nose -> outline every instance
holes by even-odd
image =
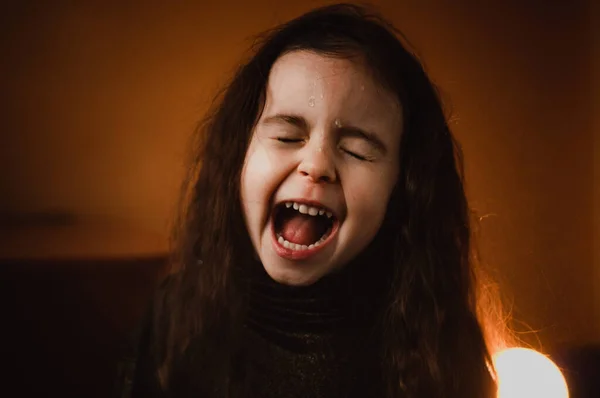
[[[332,155],[324,144],[319,143],[319,144],[312,146],[308,146],[303,149],[305,149],[302,160],[298,167],[298,172],[304,176],[308,177],[312,181],[316,183],[327,182],[334,182],[337,178],[337,174],[334,160]]]

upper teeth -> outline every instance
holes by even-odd
[[[332,212],[326,210],[311,206],[295,202],[285,202],[286,209],[292,207],[296,210],[303,214],[307,214],[313,216],[322,215],[326,215],[327,218],[331,218],[333,216]]]

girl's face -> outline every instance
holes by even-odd
[[[378,86],[361,63],[345,59],[326,57],[309,51],[296,51],[282,55],[273,66],[269,78],[264,109],[254,131],[245,160],[241,180],[241,200],[248,232],[257,254],[270,277],[278,282],[290,285],[309,285],[348,263],[371,242],[382,224],[388,202],[399,173],[399,148],[402,125],[402,111],[396,97]]]

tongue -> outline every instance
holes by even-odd
[[[315,243],[322,235],[319,230],[318,222],[315,217],[299,213],[298,213],[286,218],[282,225],[281,234],[284,239],[290,242],[302,245],[309,245]]]

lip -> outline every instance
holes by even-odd
[[[288,202],[295,202],[305,204],[311,206],[322,208],[333,213],[335,218],[333,224],[332,229],[327,239],[318,246],[311,249],[301,250],[294,250],[284,247],[278,242],[278,238],[275,231],[274,214],[271,215],[270,225],[272,242],[275,252],[281,257],[290,260],[303,260],[314,256],[323,251],[336,237],[339,229],[340,221],[337,215],[329,208],[319,203],[319,202],[303,200],[287,200],[276,203],[275,207]]]
[[[273,210],[279,206],[287,203],[291,203],[295,202],[301,204],[306,204],[304,205],[320,208],[332,213],[336,220],[338,221],[341,219],[341,215],[337,212],[329,207],[317,201],[312,200],[300,199],[288,199],[286,200],[282,200],[275,203],[272,210]]]

